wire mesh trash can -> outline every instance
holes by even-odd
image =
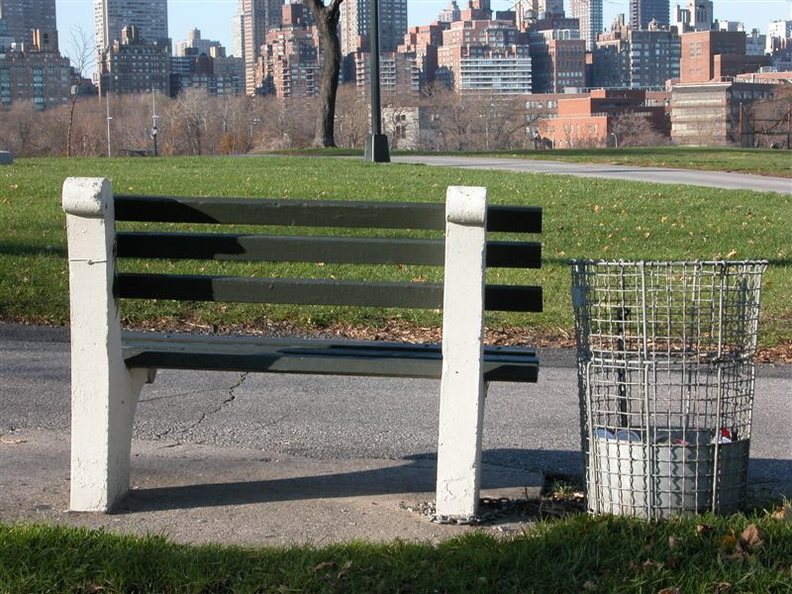
[[[581,413],[581,437],[586,466],[586,483],[589,512],[655,518],[701,512],[732,513],[745,505],[755,372],[753,359],[756,348],[761,278],[767,264],[763,261],[645,262],[574,260],[572,264],[572,295],[577,346],[577,364]]]

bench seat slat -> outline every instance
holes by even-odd
[[[442,357],[440,345],[344,340],[325,340],[282,338],[159,334],[126,332],[123,336],[124,358],[128,367],[190,369],[292,373],[313,373],[321,375],[346,375],[416,377],[437,379],[441,377]],[[538,375],[538,359],[534,348],[487,346],[484,349],[485,381],[524,381],[535,382]]]

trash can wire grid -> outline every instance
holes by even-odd
[[[589,507],[595,513],[605,511],[653,517],[688,511],[732,509],[744,498],[753,391],[759,287],[766,262],[636,262],[573,260],[573,300],[578,351],[582,441],[590,490]]]

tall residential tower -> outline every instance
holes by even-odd
[[[371,0],[345,0],[341,5],[340,22],[342,55],[354,54],[361,47],[368,49],[368,39],[371,27]],[[407,7],[407,0],[379,0],[379,39],[381,52],[393,52],[401,42],[408,28]]]
[[[668,27],[670,23],[670,0],[630,0],[630,27],[635,30],[648,29],[649,23],[656,20],[660,26]]]
[[[55,0],[0,0],[0,18],[5,24],[5,34],[13,38],[18,43],[33,44],[33,31],[37,29],[45,33],[54,34],[56,30],[56,9]]]
[[[579,28],[581,36],[585,41],[587,51],[593,51],[597,39],[597,35],[603,30],[603,0],[570,0],[570,17],[579,19]]]
[[[148,42],[169,45],[168,34],[168,23],[167,0],[94,0],[94,9],[96,40],[97,49],[100,53],[110,47],[114,41],[121,39],[122,29],[130,26],[137,27],[140,37]]]

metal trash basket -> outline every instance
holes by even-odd
[[[572,295],[577,345],[577,364],[581,413],[581,437],[586,466],[586,483],[589,512],[656,518],[709,511],[728,514],[745,506],[755,371],[754,356],[756,348],[761,277],[767,265],[766,261],[644,262],[573,260],[572,265]]]

